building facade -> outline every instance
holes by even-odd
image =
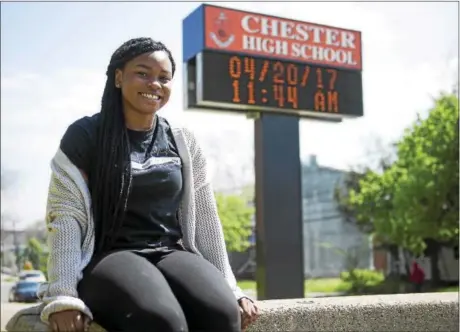
[[[368,236],[364,234],[354,225],[346,221],[340,214],[334,196],[336,187],[342,185],[346,175],[345,171],[319,165],[315,156],[310,156],[309,162],[303,163],[302,168],[303,214],[304,254],[304,265],[305,275],[312,278],[327,277],[337,277],[350,266],[368,269],[373,268],[373,255],[371,242]]]

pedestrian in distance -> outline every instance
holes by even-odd
[[[410,280],[413,285],[414,291],[415,293],[419,293],[422,292],[425,279],[425,273],[422,268],[418,263],[418,262],[414,260],[411,267],[410,276]]]

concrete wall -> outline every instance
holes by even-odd
[[[434,331],[455,332],[459,331],[459,316],[458,293],[425,293],[423,294],[408,294],[373,296],[345,297],[314,299],[273,300],[259,302],[261,314],[257,322],[249,328],[247,332],[300,331],[347,331],[354,332],[385,331],[430,332]],[[47,331],[47,327],[39,321],[40,306],[35,306],[28,309],[24,309],[11,319],[5,328],[10,332]],[[96,324],[92,324],[89,332],[104,332],[102,328]]]
[[[405,331],[409,332],[430,331],[459,331],[459,316],[458,293],[425,293],[423,294],[410,294],[371,296],[346,297],[315,299],[307,299],[272,301],[266,301],[261,304],[263,314],[257,323],[248,330],[248,332],[289,331],[354,331],[358,332],[379,331]]]

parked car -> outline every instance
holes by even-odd
[[[46,278],[43,272],[39,270],[24,270],[19,273],[19,280],[35,281],[40,282],[46,282]]]
[[[41,282],[34,280],[20,280],[13,286],[10,292],[9,297],[9,302],[36,302],[38,299],[37,293],[39,286]]]

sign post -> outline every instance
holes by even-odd
[[[300,298],[304,297],[303,240],[302,216],[301,169],[299,154],[299,118],[295,116],[279,114],[263,114],[255,121],[255,139],[256,229],[257,291],[258,299],[269,299]]]
[[[361,36],[360,32],[209,5],[202,5],[183,20],[184,108],[246,114],[255,112],[260,114],[255,120],[256,221],[257,271],[258,299],[300,298],[304,296],[302,189],[299,143],[299,118],[341,123],[343,118],[354,118],[363,116]]]

